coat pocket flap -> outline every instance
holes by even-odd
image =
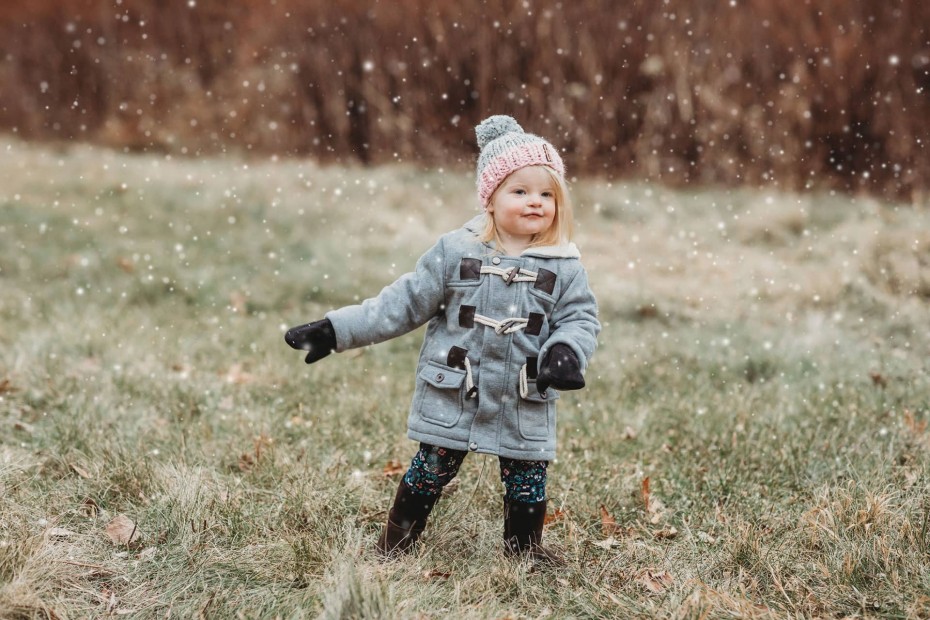
[[[460,388],[465,378],[465,372],[461,370],[429,361],[425,367],[419,373],[419,378],[436,388],[441,389],[456,389]]]

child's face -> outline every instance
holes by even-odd
[[[528,166],[515,171],[504,180],[493,196],[487,210],[492,216],[499,231],[505,239],[528,244],[533,235],[545,232],[552,225],[556,212],[555,186],[548,172],[540,166]]]

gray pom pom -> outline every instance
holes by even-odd
[[[481,122],[475,129],[479,148],[483,149],[488,143],[501,136],[511,132],[523,133],[524,131],[514,118],[504,115],[494,115]]]

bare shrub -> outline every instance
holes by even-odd
[[[236,149],[376,163],[399,159],[468,164],[474,156],[472,126],[489,113],[511,113],[568,149],[572,171],[612,176],[637,175],[670,183],[688,182],[769,184],[791,189],[825,186],[924,200],[930,165],[926,144],[930,114],[930,5],[917,0],[792,2],[749,0],[736,4],[695,0],[671,4],[640,1],[610,4],[583,2],[539,6],[508,0],[473,3],[435,3],[407,0],[379,6],[345,0],[279,0],[272,3],[170,0],[38,0],[0,9],[0,127],[32,138],[96,140],[131,149],[168,149],[184,153]]]

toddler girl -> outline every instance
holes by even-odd
[[[572,211],[564,177],[564,164],[557,150],[543,138],[526,133],[512,117],[492,115],[476,128],[480,154],[477,166],[478,195],[484,212],[454,231],[446,234],[418,260],[415,269],[383,289],[377,297],[326,313],[325,319],[290,329],[284,339],[293,348],[308,351],[305,362],[312,363],[330,354],[391,339],[429,322],[417,366],[417,379],[408,421],[408,437],[421,444],[400,484],[376,549],[390,556],[409,550],[417,540],[443,487],[453,479],[468,452],[498,455],[504,487],[504,550],[554,562],[560,559],[540,545],[546,508],[547,464],[555,456],[557,391],[584,388],[584,370],[596,347],[600,329],[596,304],[575,244],[571,242]]]

